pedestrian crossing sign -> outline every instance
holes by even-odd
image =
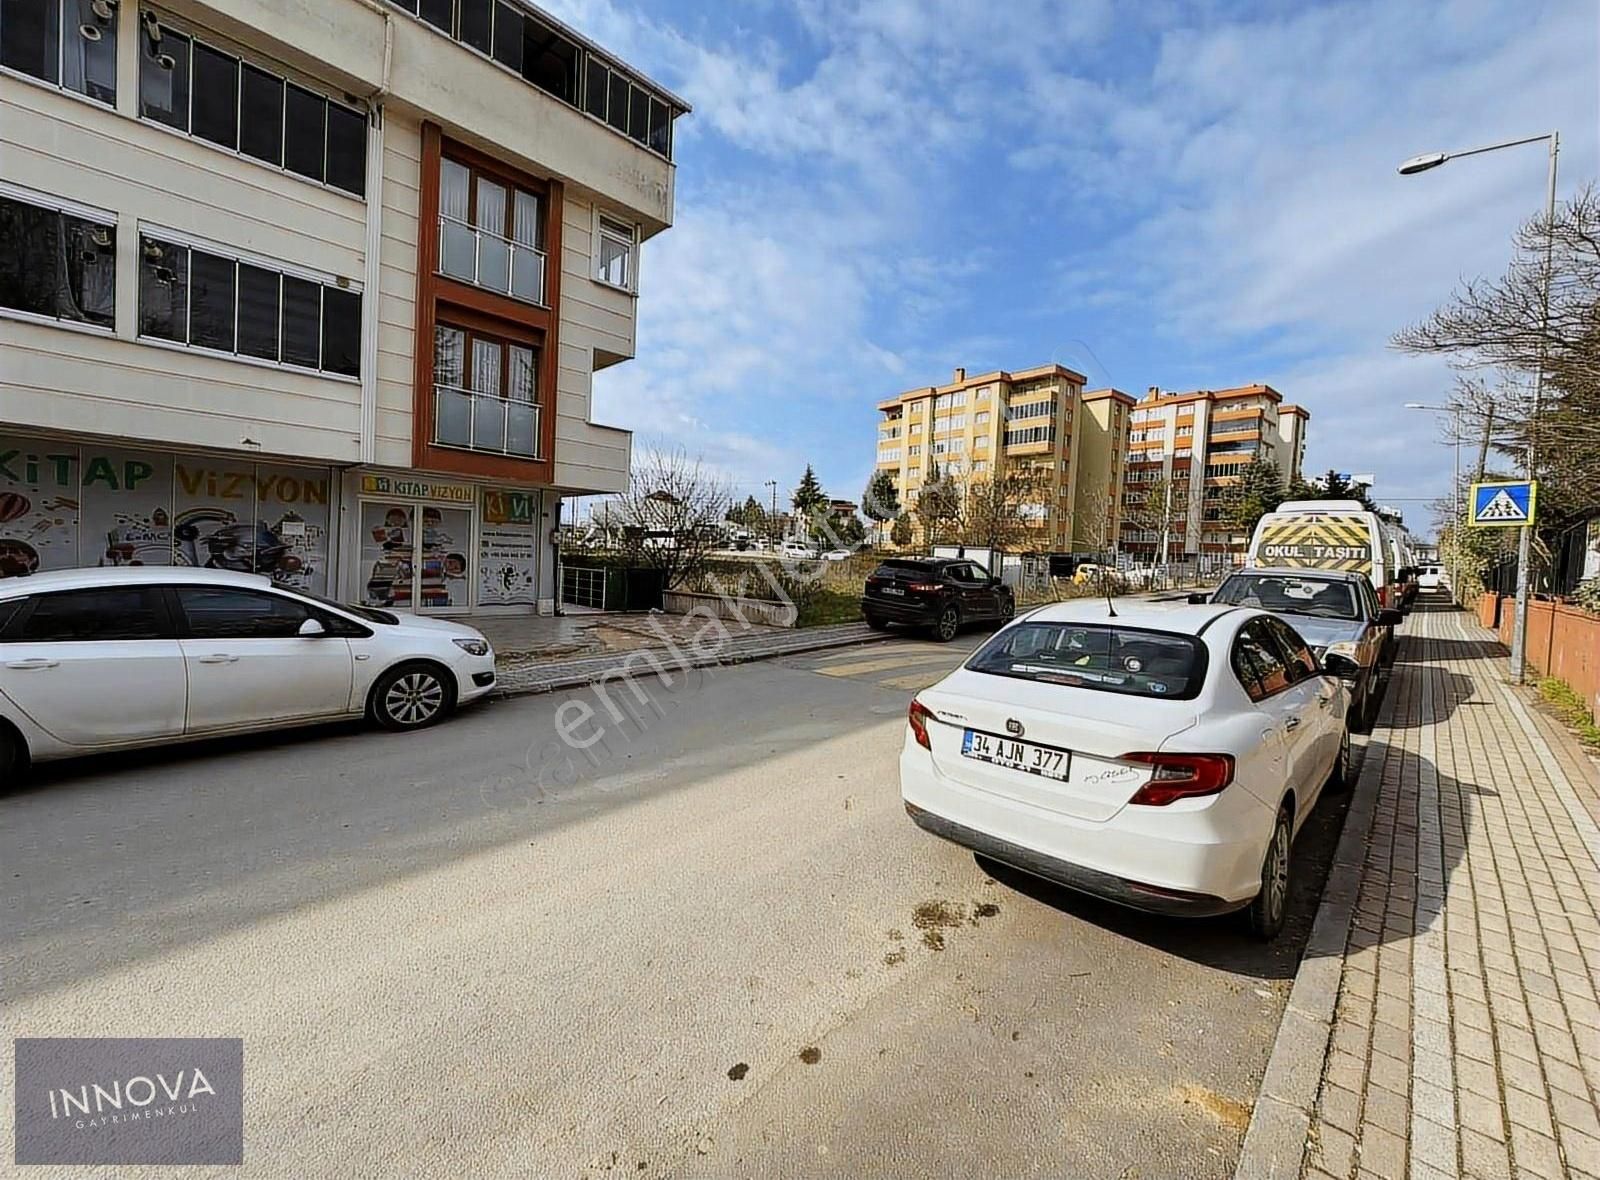
[[[1537,481],[1529,481],[1481,483],[1472,484],[1471,491],[1469,525],[1476,527],[1521,527],[1533,525],[1537,495]]]

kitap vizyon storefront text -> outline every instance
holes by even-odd
[[[405,610],[457,613],[480,608],[532,612],[540,600],[538,531],[543,503],[539,492],[355,472],[341,476],[331,468],[0,436],[0,577],[80,567],[173,564],[263,573],[282,586]],[[341,553],[350,555],[350,569],[341,577]],[[341,545],[341,519],[353,524]]]

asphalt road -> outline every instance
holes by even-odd
[[[397,736],[346,728],[48,767],[28,789],[0,800],[0,1016],[8,1036],[243,1036],[247,1063],[247,1141],[243,1176],[1229,1176],[1342,816],[1343,798],[1325,800],[1297,846],[1302,871],[1288,934],[1270,948],[1251,942],[1235,919],[1189,922],[1138,916],[1018,877],[919,831],[902,814],[895,771],[906,703],[982,637],[944,647],[908,639],[652,682],[648,705],[613,687],[620,725],[592,690],[485,704],[426,734]],[[559,716],[579,738],[603,737],[576,755],[555,738]],[[10,1069],[2,1071],[0,1111],[12,1108]]]

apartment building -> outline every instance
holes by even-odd
[[[183,563],[268,572],[282,584],[418,613],[535,612],[555,599],[553,539],[562,497],[624,488],[632,435],[590,418],[591,373],[634,355],[639,243],[669,227],[674,205],[673,124],[688,104],[524,0],[32,0],[0,5],[0,576],[76,566]]]
[[[1275,461],[1286,482],[1301,476],[1310,413],[1300,406],[1284,403],[1280,393],[1266,384],[1255,384],[1228,389],[1175,392],[1153,387],[1133,407],[1126,451],[1120,549],[1147,559],[1160,556],[1163,534],[1167,539],[1167,556],[1174,561],[1224,555],[1236,548],[1233,528],[1221,521],[1220,497],[1242,467],[1258,459]]]
[[[1038,472],[1041,498],[1022,509],[1036,536],[1028,546],[1039,553],[1108,548],[1118,533],[1121,508],[1119,498],[1132,396],[1113,389],[1084,392],[1084,376],[1057,364],[1010,372],[998,370],[971,377],[959,367],[947,384],[909,390],[878,403],[877,469],[891,474],[903,505],[910,509],[935,468],[964,486],[989,481],[1018,466]],[[926,544],[917,521],[915,547]]]

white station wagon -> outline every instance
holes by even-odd
[[[1332,655],[1324,672],[1303,640],[1281,617],[1240,607],[1119,605],[1113,617],[1104,600],[1082,600],[1038,609],[1000,630],[957,670],[913,699],[899,767],[906,810],[920,827],[1026,872],[1142,910],[1207,916],[1246,908],[1255,933],[1270,939],[1282,928],[1291,874],[1293,840],[1325,789],[1346,784],[1349,750],[1342,656]]]
[[[420,728],[493,689],[494,654],[482,634],[462,624],[340,604],[277,587],[265,576],[180,567],[129,567],[66,571],[0,580],[0,790],[31,762],[168,742],[363,716],[395,731]]]

